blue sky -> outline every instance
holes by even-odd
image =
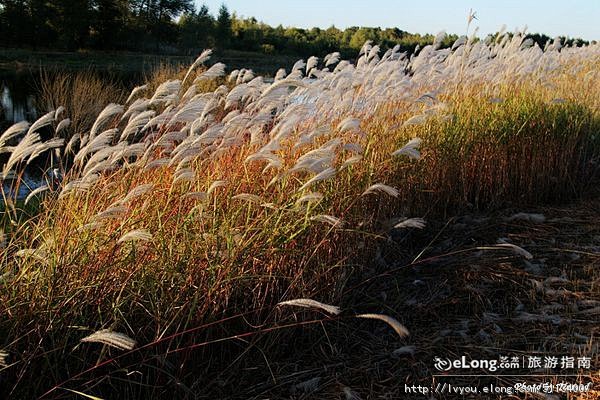
[[[527,25],[530,33],[541,32],[552,36],[564,35],[592,40],[600,40],[600,0],[549,0],[543,1],[519,0],[448,0],[306,0],[195,0],[198,5],[205,3],[214,16],[222,3],[240,16],[249,17],[254,16],[259,20],[272,25],[327,28],[332,25],[342,28],[350,26],[397,27],[406,31],[418,33],[436,33],[442,30],[452,33],[463,34],[466,28],[466,16],[471,8],[477,13],[478,20],[474,21],[474,25],[480,27],[480,35],[496,31],[505,23],[509,31]]]

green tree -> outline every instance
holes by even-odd
[[[28,0],[0,0],[0,44],[7,46],[15,46],[19,47],[25,44],[29,44],[28,40],[30,35],[29,29],[31,25],[31,19],[28,10]]]
[[[350,47],[355,50],[360,50],[366,41],[369,40],[373,41],[376,44],[380,42],[380,28],[369,28],[361,27],[353,34],[349,44],[349,48]]]
[[[150,38],[154,44],[155,50],[159,50],[161,43],[176,43],[178,39],[177,27],[174,21],[175,18],[185,13],[193,10],[193,4],[192,0],[131,0],[130,5],[131,12],[135,17],[137,27],[138,37],[143,37],[145,32],[149,32]]]
[[[34,48],[39,46],[44,47],[49,46],[56,43],[58,35],[55,27],[49,22],[53,20],[54,16],[50,7],[52,3],[44,0],[28,0],[28,7],[29,19],[30,25],[27,27],[29,35],[29,42]]]
[[[180,38],[179,45],[189,53],[196,53],[200,50],[215,46],[214,33],[215,20],[209,13],[209,8],[203,4],[197,12],[192,11],[183,15],[178,22],[180,33]]]
[[[232,36],[232,17],[227,7],[223,3],[219,10],[216,23],[216,41],[218,46],[222,48],[226,48],[230,45]]]
[[[58,45],[63,48],[70,50],[85,46],[88,40],[90,29],[90,18],[92,10],[92,5],[90,0],[61,0],[47,3],[51,12],[50,19],[47,24],[51,26],[53,30],[57,32],[58,38]]]
[[[92,26],[92,39],[94,47],[106,49],[119,49],[124,47],[123,44],[128,32],[128,18],[130,10],[129,8],[130,4],[127,0],[95,0],[93,11],[94,15]]]

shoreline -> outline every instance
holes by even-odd
[[[78,51],[73,52],[52,50],[40,50],[5,48],[0,48],[0,74],[15,73],[26,71],[33,71],[39,68],[50,70],[54,69],[71,72],[75,72],[87,69],[125,74],[150,72],[154,68],[164,64],[188,66],[192,64],[197,54],[187,56],[183,55],[176,55],[124,52]],[[229,70],[249,67],[256,73],[271,75],[275,73],[279,66],[288,64],[292,66],[299,56],[285,55],[269,55],[261,53],[232,50],[215,51],[215,58],[226,64]]]

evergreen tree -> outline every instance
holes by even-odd
[[[122,43],[126,39],[125,35],[127,31],[127,26],[129,10],[129,5],[127,0],[95,0],[95,17],[93,20],[93,43],[95,47],[105,49],[120,49],[124,47]]]
[[[215,19],[209,14],[209,10],[206,5],[202,5],[200,9],[196,12],[192,12],[184,14],[179,21],[180,35],[180,40],[179,45],[192,55],[203,49],[215,46],[214,39],[214,34]]]
[[[74,50],[87,44],[90,30],[91,0],[63,0],[48,3],[50,9],[53,14],[49,22],[57,33],[59,46],[70,50]]]
[[[232,18],[230,13],[227,7],[223,3],[219,10],[217,18],[216,31],[216,41],[218,46],[222,48],[226,48],[230,45],[232,37]]]

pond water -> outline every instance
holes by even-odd
[[[2,118],[8,122],[17,122],[28,119],[28,115],[35,115],[34,95],[28,96],[23,104],[14,101],[10,88],[4,84],[0,88],[1,93],[0,104],[3,113]]]
[[[34,174],[26,172],[17,184],[17,180],[8,180],[3,182],[3,188],[4,196],[11,199],[24,200],[30,192],[39,187],[47,184],[41,174]],[[1,203],[4,198],[3,196],[0,200]]]
[[[27,76],[27,73],[6,73],[0,73],[0,125],[3,129],[8,125],[25,120],[30,120],[35,119],[37,113],[35,106],[35,81],[32,76]]]

